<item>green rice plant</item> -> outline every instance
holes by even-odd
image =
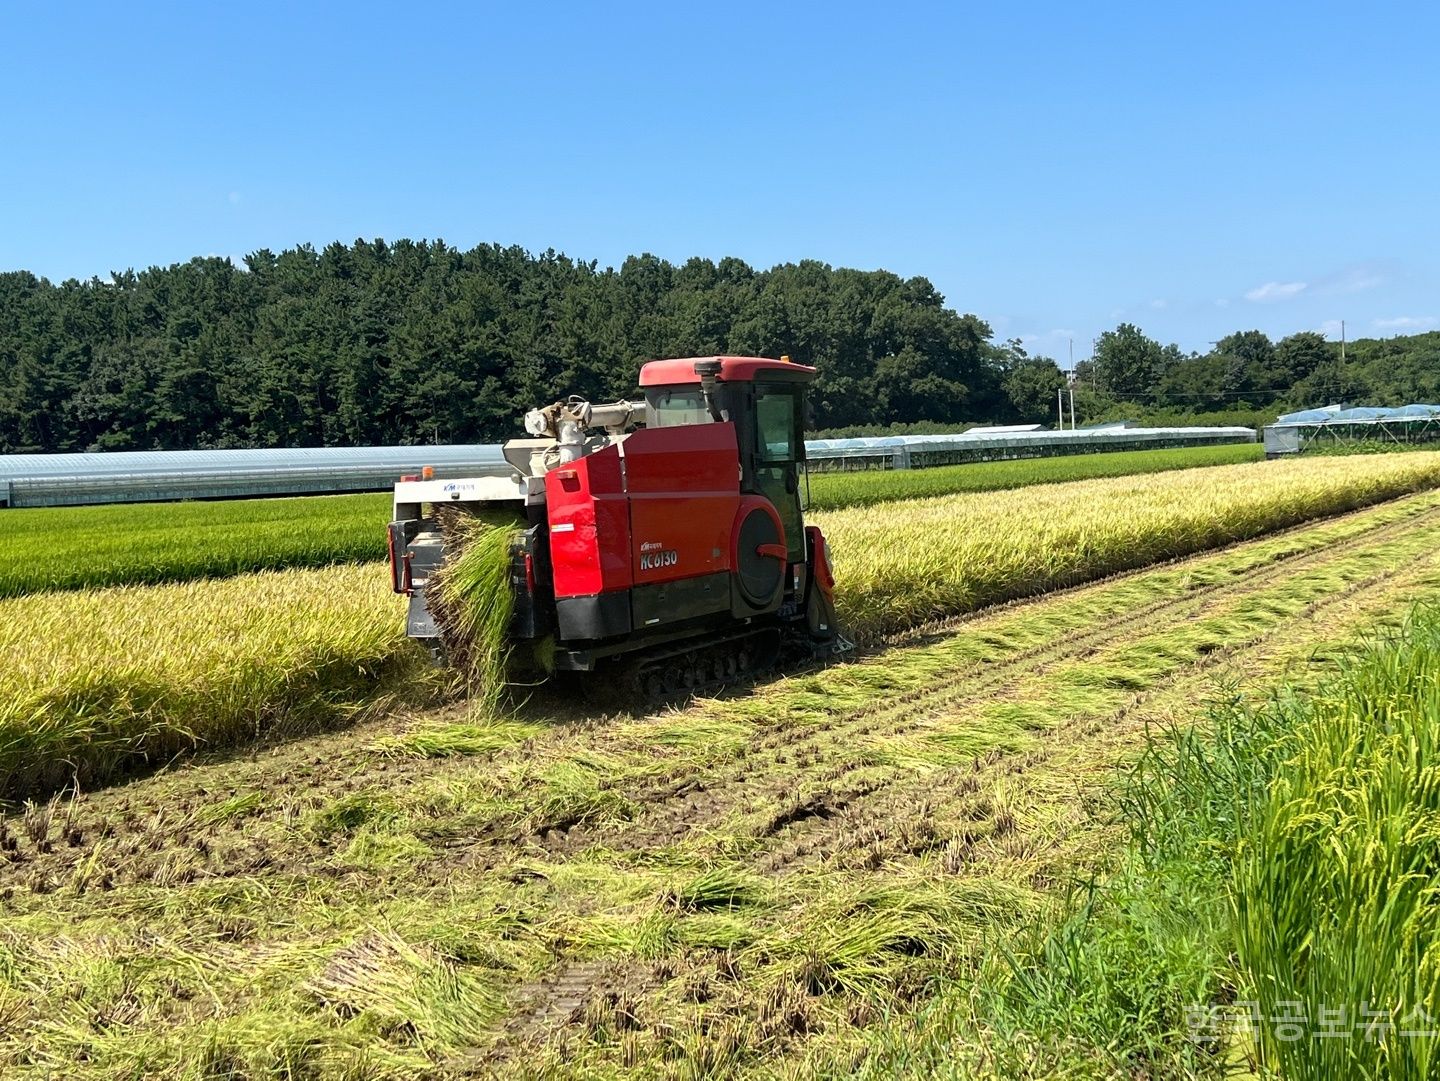
[[[445,677],[429,666],[423,650],[405,638],[401,607],[374,565],[252,574],[224,580],[157,586],[129,586],[0,600],[0,795],[10,797],[78,779],[83,785],[103,779],[128,766],[165,761],[179,753],[289,735],[339,723],[382,709],[398,696],[413,701],[431,701],[445,689]]]
[[[718,866],[706,870],[686,881],[664,891],[661,896],[661,904],[681,912],[697,912],[752,907],[763,902],[768,894],[768,884],[757,876],[739,871],[733,867]]]
[[[216,502],[17,509],[0,512],[0,598],[47,591],[127,584],[173,582],[290,567],[312,567],[380,559],[385,555],[384,527],[390,499],[382,495],[348,495]]]
[[[1440,452],[1396,456],[1263,462],[1153,475],[1028,487],[1002,492],[946,496],[830,512],[814,516],[831,545],[841,626],[867,640],[927,622],[1209,549],[1440,485]]]
[[[474,973],[427,947],[412,945],[394,933],[375,932],[334,953],[324,970],[311,981],[308,988],[322,1004],[346,1017],[358,1015],[362,1024],[368,1021],[377,1031],[394,1031],[402,1026],[424,1050],[435,1053],[474,1047],[488,1040],[487,1026],[502,1006],[500,996]]]
[[[474,718],[465,722],[422,725],[400,733],[383,737],[372,744],[372,749],[395,757],[442,758],[487,755],[503,750],[543,732],[543,726],[510,719],[498,719],[478,708],[472,710]]]
[[[899,471],[888,470],[814,474],[810,479],[810,506],[817,511],[869,506],[879,503],[967,492],[982,492],[1091,479],[1115,477],[1257,461],[1263,458],[1264,448],[1256,442],[1203,447],[1121,451],[986,462]]]
[[[1284,745],[1285,757],[1268,789],[1253,791],[1244,806],[1249,826],[1241,835],[1234,867],[1234,915],[1238,958],[1261,1019],[1255,1030],[1263,1060],[1278,1074],[1296,1081],[1352,1076],[1418,1079],[1434,1077],[1440,1064],[1440,771],[1440,614],[1429,611],[1346,665],[1341,679],[1313,695],[1281,703],[1293,733]]]

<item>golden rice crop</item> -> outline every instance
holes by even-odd
[[[1207,549],[1440,484],[1440,452],[1377,456],[1306,458],[940,497],[814,515],[830,542],[835,566],[840,620],[848,632],[868,637]]]
[[[423,651],[404,637],[403,613],[380,567],[369,565],[258,573],[227,579],[158,586],[125,586],[0,601],[0,794],[12,795],[78,778],[82,784],[138,760],[160,761],[192,748],[239,743],[266,735],[309,729],[344,720],[393,692],[422,693],[434,688]]]
[[[391,594],[383,566],[367,565],[258,573],[175,585],[127,586],[0,600],[0,796],[106,776],[131,762],[164,760],[187,749],[233,744],[342,721],[398,692],[417,697],[436,693],[443,679],[429,668],[423,649],[404,639],[403,607]],[[931,498],[815,515],[833,544],[842,620],[848,631],[867,637],[1224,544],[1440,484],[1440,452],[1388,456],[1303,459]]]

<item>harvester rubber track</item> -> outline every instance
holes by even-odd
[[[782,635],[777,627],[744,629],[698,643],[691,641],[662,646],[625,660],[619,667],[614,684],[616,690],[634,699],[652,703],[680,703],[694,697],[714,694],[728,686],[750,681],[779,664],[782,659]]]

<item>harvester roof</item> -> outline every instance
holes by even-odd
[[[758,378],[794,381],[809,381],[817,373],[815,368],[782,360],[754,357],[726,356],[709,356],[649,361],[642,367],[639,378],[640,387],[698,384],[701,379],[695,370],[696,362],[715,361],[721,365],[716,377],[724,382],[752,381]]]

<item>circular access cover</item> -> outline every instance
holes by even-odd
[[[756,550],[764,545],[784,545],[783,532],[772,515],[756,506],[746,511],[738,529],[734,565],[740,592],[747,602],[758,607],[769,604],[782,584],[786,566],[785,560],[771,555],[762,555]]]

